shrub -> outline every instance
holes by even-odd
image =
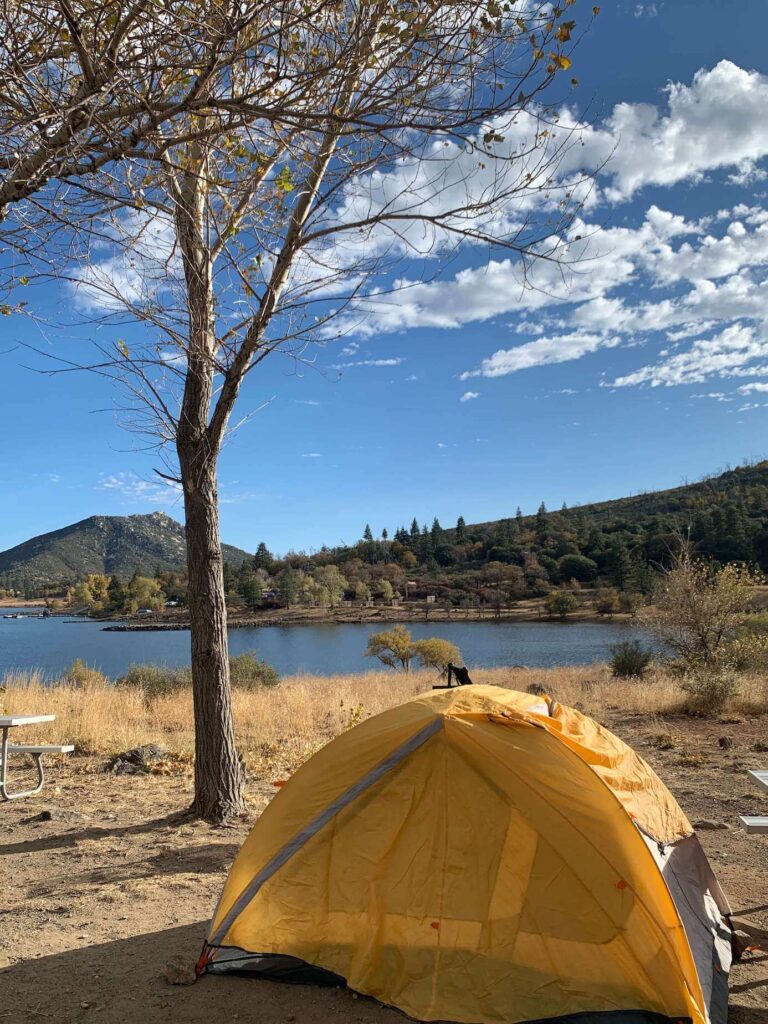
[[[635,615],[643,602],[643,595],[633,592],[623,591],[619,593],[619,611],[626,614]]]
[[[717,717],[723,712],[728,703],[738,692],[738,682],[733,672],[726,670],[714,670],[712,671],[700,671],[688,677],[681,686],[686,695],[684,710],[689,714],[704,717]]]
[[[545,602],[546,610],[550,616],[557,615],[561,620],[565,620],[568,614],[578,608],[579,602],[573,595],[561,590],[553,590],[548,593]]]
[[[596,592],[594,606],[597,613],[602,616],[607,615],[611,616],[621,609],[619,593],[613,588],[607,588],[605,589],[600,589]]]
[[[611,653],[610,663],[613,676],[617,678],[641,678],[653,659],[653,652],[643,647],[638,640],[625,640],[612,645],[610,649]]]
[[[65,677],[68,682],[73,686],[79,689],[86,689],[108,685],[109,681],[105,675],[98,670],[89,666],[81,659],[76,659],[66,672]]]
[[[115,684],[119,687],[132,687],[142,689],[147,697],[153,697],[176,692],[191,687],[192,680],[191,669],[187,667],[174,667],[149,663],[131,665],[126,675],[117,679]],[[280,677],[276,670],[266,662],[258,660],[253,652],[247,652],[230,659],[230,679],[233,687],[244,689],[256,689],[260,687],[273,687],[279,685]]]
[[[458,647],[449,641],[436,637],[414,641],[412,645],[413,654],[423,668],[435,668],[442,672],[446,669],[449,663],[456,664],[461,663],[461,655]]]
[[[191,668],[174,667],[149,663],[144,664],[131,664],[127,673],[116,680],[116,687],[129,687],[142,689],[146,696],[153,697],[175,692],[191,686]]]
[[[264,661],[257,658],[254,652],[246,652],[240,655],[230,658],[230,676],[232,686],[237,688],[251,690],[263,687],[271,688],[279,685],[280,677],[275,668]]]
[[[764,671],[768,666],[768,635],[749,632],[735,639],[729,646],[725,656],[729,664],[738,671],[755,670]]]

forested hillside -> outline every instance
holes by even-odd
[[[649,591],[655,570],[666,563],[680,533],[688,534],[701,555],[719,562],[747,561],[768,570],[768,461],[675,488],[581,507],[547,510],[543,505],[534,516],[515,513],[499,521],[468,525],[462,518],[448,529],[436,519],[374,534],[368,525],[357,543],[309,554],[292,552],[277,558],[261,543],[253,557],[233,548],[225,548],[225,578],[230,604],[251,608],[297,605],[332,607],[344,601],[387,603],[397,600],[423,600],[432,594],[436,602],[460,607],[505,606],[523,597],[546,595],[559,586],[599,587],[622,596],[623,603]],[[125,579],[136,573],[155,577],[165,598],[182,605],[185,598],[183,531],[179,525],[160,513],[123,519],[99,517],[31,541],[0,556],[0,585],[10,590],[23,572],[27,597],[93,573]],[[119,602],[106,600],[108,578],[90,580],[90,589],[103,595],[96,603],[99,612],[124,612]],[[112,583],[112,593],[122,593],[117,580]]]
[[[546,594],[555,586],[572,583],[613,588],[622,594],[648,593],[655,570],[666,562],[680,532],[688,534],[702,556],[722,562],[749,561],[768,569],[768,462],[761,462],[676,488],[586,506],[549,511],[542,505],[534,516],[523,516],[520,511],[500,521],[467,525],[462,518],[449,529],[436,519],[428,524],[413,523],[375,537],[369,525],[356,545],[325,549],[313,555],[289,553],[284,559],[274,559],[262,544],[253,561],[244,563],[238,572],[228,566],[228,587],[255,607],[266,597],[279,603],[335,604],[344,599],[389,601],[393,597],[422,598],[432,593],[438,601],[456,605],[507,604],[521,597]]]

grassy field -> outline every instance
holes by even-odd
[[[275,786],[322,744],[360,720],[432,687],[434,673],[375,672],[356,676],[286,678],[277,688],[234,691],[238,743],[247,760],[246,813],[225,828],[211,827],[186,813],[192,798],[192,716],[189,690],[151,697],[138,688],[117,688],[105,683],[45,686],[35,674],[6,678],[0,702],[6,711],[56,713],[57,721],[24,738],[77,743],[77,756],[51,759],[49,781],[40,795],[4,806],[0,818],[0,854],[8,879],[0,920],[0,988],[12,1022],[47,1020],[75,1024],[97,1019],[102,1024],[161,1024],[208,1021],[321,1024],[402,1024],[402,1014],[340,990],[208,978],[194,986],[168,986],[162,968],[170,960],[194,964],[229,867],[255,819],[280,789]],[[768,837],[744,833],[737,815],[768,813],[768,798],[747,782],[746,769],[765,767],[768,680],[757,676],[741,676],[739,692],[721,716],[702,720],[682,714],[686,698],[679,679],[660,671],[639,682],[613,680],[606,665],[550,670],[474,670],[475,681],[523,689],[535,681],[563,702],[581,707],[621,736],[658,771],[693,823],[701,823],[700,838],[736,914],[755,922],[755,942],[765,946],[768,925]],[[730,1024],[767,1024],[768,958],[760,950],[735,966],[731,977]],[[126,776],[100,772],[107,755],[150,741],[163,743],[171,753],[148,774]]]
[[[278,687],[233,691],[238,744],[252,769],[276,768],[292,770],[327,741],[357,722],[431,688],[435,680],[434,672],[422,671],[409,674],[385,671],[353,675],[320,676],[301,675],[285,678]],[[5,713],[55,713],[56,722],[39,727],[39,736],[25,729],[25,741],[73,743],[80,754],[113,754],[147,742],[159,742],[182,760],[194,750],[191,697],[188,690],[150,697],[139,688],[118,688],[103,682],[77,686],[65,682],[46,686],[37,673],[5,676],[0,701]],[[686,699],[678,678],[660,671],[649,673],[642,681],[613,679],[606,665],[550,669],[480,669],[472,672],[475,681],[521,690],[536,682],[561,701],[604,721],[606,709],[649,717],[681,714]],[[743,675],[737,695],[729,702],[728,713],[749,717],[768,712],[768,679],[757,675]]]

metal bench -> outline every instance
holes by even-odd
[[[11,744],[7,741],[9,732],[12,728],[28,725],[54,721],[55,715],[38,715],[34,716],[12,715],[10,716],[0,716],[0,800],[10,800],[33,795],[42,789],[45,779],[43,757],[47,754],[65,754],[73,752],[74,745]],[[21,755],[28,754],[33,758],[37,772],[37,781],[34,788],[17,792],[9,792],[7,773],[10,755]]]
[[[740,819],[747,833],[764,834],[768,834],[768,816],[740,816]]]
[[[768,816],[752,815],[739,816],[746,832],[756,834],[768,834]],[[768,770],[749,770],[747,774],[756,785],[764,792],[768,792]]]

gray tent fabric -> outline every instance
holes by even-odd
[[[731,931],[728,921],[731,911],[727,901],[713,873],[696,835],[690,835],[662,848],[649,837],[643,834],[644,839],[661,871],[684,926],[708,1009],[709,1024],[726,1024],[728,1013],[728,976],[732,960]]]

